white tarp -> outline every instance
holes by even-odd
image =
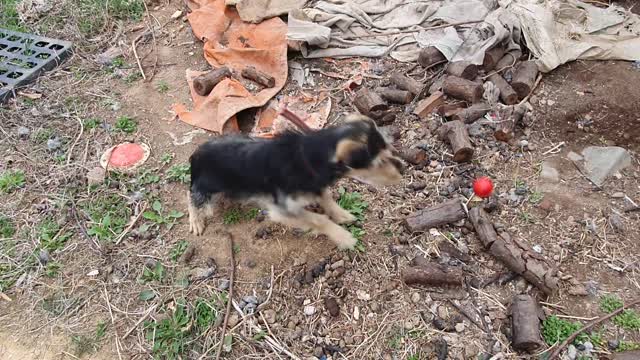
[[[361,56],[376,57],[388,55],[400,61],[416,61],[420,47],[435,46],[451,61],[466,60],[480,65],[484,57],[484,52],[499,43],[510,49],[517,49],[523,42],[537,59],[540,70],[547,72],[566,62],[578,59],[602,60],[607,59],[640,60],[640,17],[618,7],[601,8],[575,0],[400,0],[320,0],[313,7],[289,12],[288,39],[301,42],[303,55],[308,58]],[[420,29],[442,24],[466,22],[481,21],[477,23],[425,31]],[[371,37],[382,32],[390,35]]]

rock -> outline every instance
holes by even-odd
[[[601,186],[605,181],[609,177],[631,165],[631,157],[628,151],[620,147],[611,146],[609,147],[587,147],[582,152],[585,162],[585,168],[588,178],[597,185]]]
[[[93,185],[99,185],[103,183],[105,179],[106,175],[106,170],[101,167],[98,166],[88,171],[86,176],[88,185],[92,186]]]
[[[469,136],[474,137],[481,137],[484,133],[485,131],[482,124],[479,122],[473,122],[475,123],[468,125],[467,129]]]
[[[181,10],[179,10],[175,11],[171,16],[171,19],[177,19],[181,17],[183,13]]]
[[[246,296],[242,299],[245,303],[250,304],[258,304],[258,300],[256,296]]]
[[[623,198],[625,197],[625,193],[621,192],[616,192],[611,195],[612,198],[616,198],[618,199]]]
[[[462,322],[455,324],[455,331],[459,333],[464,331],[465,330],[465,326],[463,322]]]
[[[48,250],[44,249],[41,249],[38,255],[38,259],[41,265],[42,264],[44,266],[48,265],[47,264],[50,260],[50,256]]]
[[[316,310],[315,306],[311,305],[305,305],[303,311],[306,316],[311,316],[315,314]]]
[[[257,307],[257,305],[252,303],[247,303],[243,310],[247,314],[253,314],[255,311]]]
[[[420,302],[421,298],[420,294],[416,292],[415,292],[411,294],[411,301],[416,304]]]
[[[542,170],[541,168],[540,178],[548,182],[554,183],[558,183],[560,180],[559,171],[555,168],[553,166],[550,162],[546,161],[545,160],[542,164]]]
[[[520,146],[518,147],[524,148],[528,146],[529,144],[529,142],[528,141],[523,139],[524,140],[520,140],[518,144]]]
[[[370,306],[371,311],[377,313],[380,309],[380,305],[377,303],[372,303]]]
[[[263,314],[268,324],[272,324],[276,323],[277,319],[277,314],[275,310],[271,309],[268,309],[264,311]]]
[[[48,139],[47,142],[47,147],[49,151],[55,151],[59,149],[62,145],[62,143],[59,138],[55,137],[57,138]]]
[[[246,259],[245,261],[245,265],[246,267],[251,269],[255,268],[257,264],[256,264],[255,260],[251,259]]]
[[[608,340],[607,345],[610,350],[613,351],[617,350],[620,344],[619,340],[615,339],[611,340]]]
[[[360,308],[358,306],[354,306],[353,316],[356,321],[359,320],[360,316]]]
[[[368,301],[372,298],[371,297],[369,294],[362,290],[357,290],[356,293],[356,295],[359,300]]]
[[[325,297],[324,299],[324,303],[325,307],[330,314],[331,316],[336,317],[340,315],[340,310],[338,302],[333,298],[331,297]]]
[[[193,245],[189,245],[183,254],[180,259],[181,263],[185,265],[189,264],[191,260],[194,256],[196,253],[197,248]]]
[[[331,264],[331,269],[335,270],[336,269],[340,268],[344,266],[344,260],[339,260]]]
[[[102,53],[96,56],[95,61],[96,59],[96,62],[102,65],[111,65],[115,59],[123,55],[123,53],[119,46],[113,46]]]
[[[579,162],[585,159],[580,155],[572,151],[568,153],[567,156],[568,159],[574,162]]]
[[[541,254],[543,251],[542,246],[537,244],[533,246],[532,247],[532,248],[536,253]]]
[[[573,345],[569,345],[567,349],[567,356],[569,360],[575,360],[578,352],[576,347]]]
[[[625,228],[625,226],[621,216],[617,214],[611,214],[609,217],[609,222],[616,232],[620,232],[620,233],[624,232]]]
[[[207,267],[209,268],[202,268],[198,267],[191,270],[189,274],[190,274],[189,277],[191,281],[200,281],[208,278],[213,276],[215,273],[215,268]]]
[[[319,346],[318,346],[314,348],[313,355],[318,358],[321,358],[324,354],[323,348]]]
[[[464,346],[464,358],[467,359],[476,359],[476,358],[479,353],[479,349],[473,344],[469,344]]]
[[[19,126],[17,129],[17,135],[20,140],[25,140],[29,138],[31,131],[29,128],[23,126]]]
[[[232,328],[236,325],[237,325],[239,321],[239,316],[235,313],[233,313],[229,315],[228,322],[228,328]]]
[[[222,290],[227,290],[229,288],[230,282],[228,279],[224,279],[220,281],[219,288]]]

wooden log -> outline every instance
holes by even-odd
[[[558,289],[558,280],[557,269],[552,266],[545,258],[533,251],[530,247],[515,240],[511,239],[507,236],[503,237],[498,235],[495,230],[488,214],[480,207],[475,207],[469,211],[469,217],[480,240],[489,253],[504,264],[507,268],[521,276],[549,296]]]
[[[455,76],[469,80],[475,79],[478,73],[478,66],[468,61],[458,61],[456,62],[451,62],[447,65],[446,70],[447,74]]]
[[[445,57],[437,48],[433,46],[428,46],[430,47],[425,48],[420,51],[418,59],[418,63],[425,68],[430,67],[440,62],[446,61]]]
[[[425,163],[427,159],[427,154],[424,150],[417,148],[410,148],[402,151],[400,155],[402,159],[411,164],[415,165],[419,165]]]
[[[380,96],[387,101],[392,103],[403,104],[407,104],[411,102],[414,96],[410,91],[400,90],[389,89],[385,89],[380,91]]]
[[[241,76],[248,79],[253,81],[267,88],[271,88],[275,86],[275,78],[272,76],[256,69],[254,66],[249,66],[244,68],[241,72]]]
[[[498,45],[493,48],[485,52],[485,56],[483,62],[483,69],[487,72],[494,70],[498,61],[502,59],[506,51],[504,47]]]
[[[478,119],[482,117],[492,109],[488,104],[484,103],[479,103],[471,106],[465,109],[464,109],[452,116],[452,121],[461,121],[466,124],[470,124],[474,122]]]
[[[369,115],[373,112],[380,111],[384,111],[388,109],[388,106],[384,100],[376,93],[366,88],[363,88],[357,92],[354,100],[354,104],[361,113],[365,115]],[[385,114],[381,114],[382,117]]]
[[[461,111],[465,109],[464,103],[462,102],[457,102],[459,103],[445,104],[441,105],[443,106],[438,107],[438,113],[442,116],[446,118],[450,118]]]
[[[498,121],[494,132],[494,136],[498,141],[508,142],[513,138],[516,125],[522,122],[523,117],[527,110],[526,106],[522,105],[514,105],[501,108],[498,112]]]
[[[427,263],[416,266],[404,268],[401,275],[404,283],[410,286],[414,285],[431,286],[462,286],[464,279],[462,269],[458,267],[447,266],[434,263]]]
[[[530,295],[523,294],[514,296],[511,307],[512,319],[512,342],[513,348],[519,351],[524,351],[531,352],[537,350],[542,346],[540,330],[540,310],[536,300]]]
[[[397,88],[411,92],[413,95],[417,95],[421,92],[423,85],[417,80],[397,72],[392,74],[390,78],[390,82],[396,86]]]
[[[484,91],[482,84],[474,82],[455,76],[449,76],[445,78],[442,88],[444,93],[458,99],[464,100],[471,103],[476,103],[483,99],[482,98]]]
[[[431,113],[437,110],[441,106],[445,103],[444,97],[444,93],[440,92],[441,91],[436,91],[427,98],[420,101],[416,106],[413,113],[421,118],[425,118]]]
[[[470,141],[467,130],[463,122],[459,121],[451,121],[442,125],[438,130],[438,135],[441,141],[448,141],[452,148],[454,156],[453,155],[453,160],[458,163],[470,161],[473,157],[474,149]]]
[[[453,199],[436,205],[432,207],[415,212],[406,217],[403,223],[408,230],[412,232],[416,232],[428,230],[432,228],[458,221],[465,218],[466,214],[460,200],[458,199]]]
[[[503,76],[498,73],[494,73],[487,79],[490,81],[500,90],[500,98],[504,104],[509,105],[513,105],[518,103],[518,95],[515,91],[503,77]]]
[[[216,85],[225,78],[233,76],[229,68],[225,66],[219,68],[201,75],[200,75],[193,80],[193,86],[196,93],[201,96],[208,96]]]
[[[525,61],[520,63],[517,68],[513,75],[511,85],[518,95],[519,99],[523,99],[530,93],[534,86],[538,73],[538,68],[534,61]]]
[[[520,58],[522,56],[522,52],[519,50],[514,50],[507,53],[496,63],[494,70],[499,72],[506,78],[512,78],[513,69],[515,68],[516,63]]]

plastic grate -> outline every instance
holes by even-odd
[[[58,40],[34,35],[7,30],[0,28],[0,103],[6,101],[9,97],[13,96],[16,89],[29,83],[39,76],[42,72],[53,69],[71,54],[72,43],[67,41]]]

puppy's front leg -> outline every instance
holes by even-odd
[[[281,211],[276,208],[269,208],[269,215],[272,221],[279,222],[291,226],[306,229],[312,229],[314,232],[327,235],[341,250],[354,248],[357,242],[350,232],[333,222],[325,215],[317,214],[303,209],[295,213],[289,213]]]
[[[200,204],[195,201],[190,191],[188,191],[187,194],[188,207],[189,219],[189,231],[197,236],[199,236],[203,234],[206,226],[205,221],[207,216],[211,216],[212,210],[211,204]]]
[[[318,200],[319,204],[333,220],[339,224],[346,224],[354,222],[356,220],[355,216],[339,206],[333,199],[331,192],[326,188]]]

